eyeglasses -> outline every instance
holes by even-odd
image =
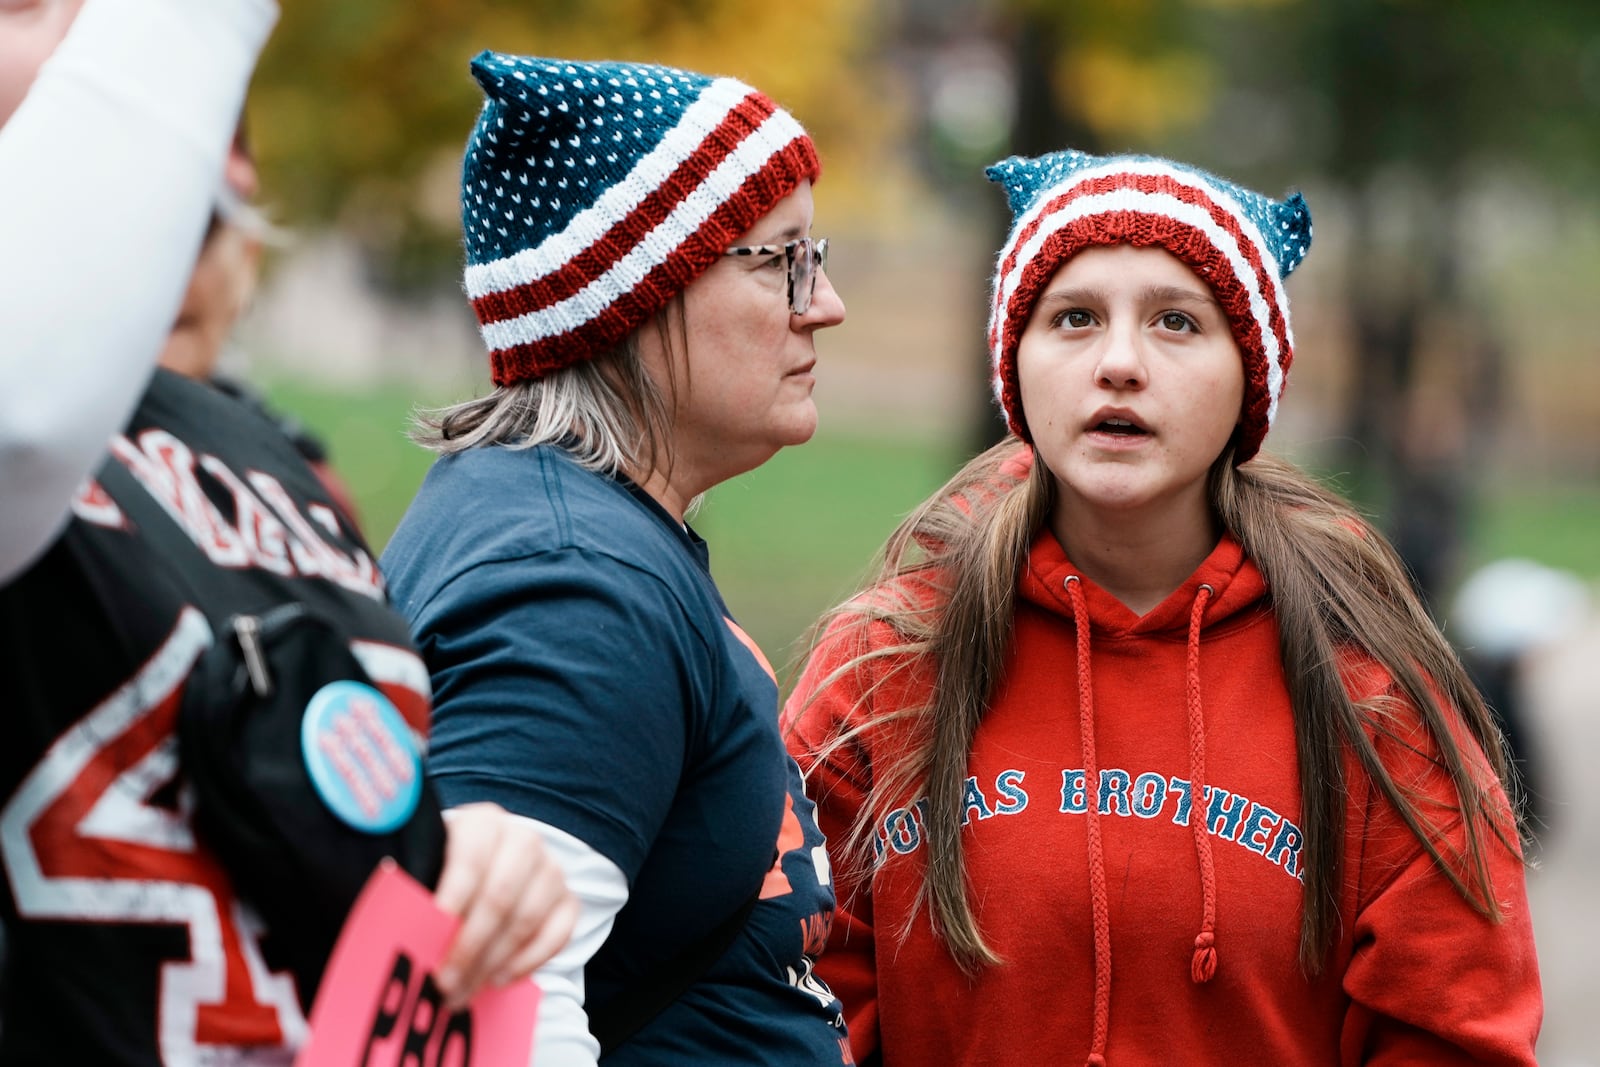
[[[788,303],[793,314],[802,315],[808,311],[813,299],[818,271],[826,268],[829,242],[827,238],[804,237],[779,245],[736,246],[725,249],[724,256],[775,256],[781,253],[785,256],[788,284]]]

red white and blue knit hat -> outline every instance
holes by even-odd
[[[481,325],[496,385],[537,377],[613,349],[713,264],[726,248],[820,168],[813,144],[799,124],[765,95],[735,80],[653,65],[522,57],[485,51],[470,66],[488,98],[464,154],[462,206],[466,253],[465,287]]]
[[[1224,310],[1244,360],[1245,392],[1235,463],[1254,457],[1275,417],[1291,363],[1293,342],[1288,303],[1282,282],[1305,258],[1311,239],[1310,212],[1299,193],[1277,202],[1185,164],[1135,154],[1101,158],[1069,149],[1035,158],[1013,157],[989,167],[985,174],[1005,187],[1015,222],[997,261],[989,330],[994,392],[1012,431],[1031,442],[1021,403],[1016,364],[1019,338],[1043,289],[1063,262],[1089,246],[1119,244],[1162,247],[1185,263],[1208,284]]]

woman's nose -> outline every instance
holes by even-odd
[[[815,328],[823,328],[837,325],[843,322],[846,316],[846,308],[842,299],[834,288],[825,268],[819,268],[816,277],[812,301],[804,315],[796,316],[804,326]]]

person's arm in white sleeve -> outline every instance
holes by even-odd
[[[584,969],[611,933],[615,918],[628,898],[627,880],[619,867],[578,838],[548,824],[529,819],[539,829],[548,853],[561,867],[569,891],[577,897],[580,911],[569,943],[533,975],[542,992],[538,1013],[532,1063],[541,1067],[593,1067],[599,1059],[599,1044],[590,1032],[585,1007]]]
[[[278,14],[274,0],[88,0],[65,39],[41,69],[26,99],[0,130],[0,559],[0,584],[15,576],[46,548],[66,518],[73,493],[102,457],[110,436],[124,425],[153,369],[190,277],[255,61]]]

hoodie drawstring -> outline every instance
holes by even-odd
[[[1205,771],[1205,743],[1199,672],[1200,634],[1205,607],[1214,591],[1210,585],[1202,584],[1197,594],[1191,612],[1187,650],[1186,688],[1190,758],[1190,819],[1200,873],[1202,894],[1202,926],[1196,938],[1190,976],[1195,984],[1205,983],[1214,976],[1217,965],[1215,938],[1216,885],[1214,867],[1203,799]]]
[[[1091,1046],[1085,1067],[1106,1067],[1105,1050],[1108,1038],[1111,965],[1109,906],[1098,812],[1099,780],[1095,747],[1091,650],[1091,623],[1079,576],[1071,574],[1064,579],[1076,631],[1076,655],[1081,747],[1086,796],[1086,827],[1090,894],[1094,931],[1094,998]],[[1187,646],[1186,693],[1190,765],[1190,820],[1200,872],[1202,895],[1202,923],[1191,964],[1191,979],[1197,984],[1208,982],[1216,972],[1215,924],[1216,896],[1215,874],[1203,803],[1205,748],[1203,712],[1200,691],[1199,650],[1204,611],[1215,589],[1204,583],[1197,593],[1191,612]]]
[[[1111,976],[1111,957],[1109,908],[1098,814],[1098,773],[1095,750],[1092,675],[1090,663],[1090,620],[1079,577],[1073,574],[1064,581],[1074,615],[1081,745],[1086,797],[1086,825],[1090,892],[1094,930],[1094,1009],[1091,1048],[1086,1067],[1106,1067],[1105,1052],[1109,1026],[1109,1000]]]

